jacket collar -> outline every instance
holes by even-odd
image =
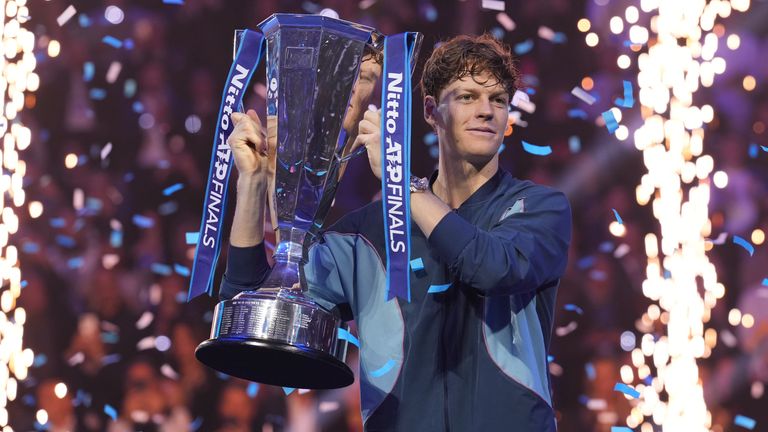
[[[459,209],[473,206],[484,203],[492,197],[494,193],[501,184],[505,176],[509,175],[499,167],[494,175],[483,184],[459,206]],[[438,170],[435,170],[430,177],[429,183],[430,187],[432,191],[432,187],[438,176]]]

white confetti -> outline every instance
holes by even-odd
[[[139,341],[137,344],[137,349],[141,351],[144,350],[151,349],[155,348],[155,337],[153,336],[147,336]]]
[[[57,18],[57,22],[59,26],[63,26],[67,22],[75,15],[77,11],[73,5],[69,5]]]
[[[79,188],[74,189],[73,198],[73,208],[76,210],[80,210],[83,208],[85,199],[83,190]]]
[[[572,89],[571,94],[572,94],[589,105],[595,104],[596,99],[580,87],[577,86]]]
[[[545,26],[540,26],[538,30],[538,36],[543,39],[550,41],[552,41],[553,40],[555,36],[555,32],[550,28]]]
[[[720,331],[720,338],[723,342],[724,344],[730,348],[732,348],[736,346],[738,342],[735,335],[729,330],[725,329]]]
[[[513,111],[509,113],[509,118],[513,118],[513,123],[515,126],[526,127],[528,126],[528,122],[521,119],[521,113],[518,111]]]
[[[111,84],[116,81],[122,69],[122,64],[114,60],[110,65],[106,75],[106,81]]]
[[[497,21],[504,29],[508,31],[512,31],[516,28],[516,24],[509,15],[504,12],[500,12],[497,16]]]
[[[111,142],[108,142],[102,149],[100,155],[102,160],[106,159],[108,155],[109,155],[111,151],[113,146]]]
[[[162,299],[162,289],[159,284],[155,283],[150,286],[149,291],[149,298],[150,304],[154,305],[158,305]]]
[[[324,413],[330,412],[338,410],[340,405],[338,401],[324,401],[319,404],[319,412]]]
[[[555,330],[556,335],[561,337],[566,335],[572,332],[577,329],[578,325],[575,321],[571,321],[568,325],[560,327],[557,327]]]
[[[120,259],[119,255],[115,254],[106,254],[102,256],[102,264],[105,269],[109,270],[113,268],[119,263]]]
[[[601,411],[607,408],[607,402],[603,399],[589,399],[586,405],[588,410],[597,411]]]
[[[630,248],[628,244],[623,243],[617,247],[613,254],[615,258],[621,258],[628,254],[630,252]]]
[[[378,0],[363,0],[359,3],[359,7],[361,10],[365,10],[369,8],[375,4]]]
[[[178,380],[179,376],[179,375],[171,366],[167,364],[163,364],[161,367],[161,371],[162,375],[170,379],[174,380]]]
[[[726,232],[721,232],[716,239],[712,240],[713,245],[721,245],[725,243],[729,234]]]
[[[267,95],[267,88],[265,84],[259,82],[254,85],[254,92],[259,96],[264,99],[266,99]]]
[[[154,317],[153,313],[149,311],[145,311],[141,316],[137,322],[135,323],[137,329],[142,330],[148,327],[152,322],[154,318]]]
[[[534,112],[536,107],[534,103],[531,102],[527,93],[518,89],[513,96],[511,104],[516,107],[530,114]]]
[[[505,9],[505,1],[495,0],[482,0],[482,8],[488,10],[504,11]]]
[[[85,358],[85,357],[84,353],[80,352],[78,352],[68,359],[68,364],[71,366],[75,366],[83,362]]]
[[[305,394],[311,391],[308,389],[298,389],[298,394]]]

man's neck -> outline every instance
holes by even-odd
[[[477,166],[462,160],[448,160],[451,158],[441,158],[439,162],[439,169],[437,178],[432,187],[434,194],[453,209],[457,209],[476,191],[486,182],[498,172],[498,157],[494,157],[487,163],[481,166]]]

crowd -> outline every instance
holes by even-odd
[[[301,391],[250,383],[215,373],[194,359],[195,346],[208,337],[215,298],[185,301],[194,248],[186,236],[198,230],[220,92],[230,63],[234,29],[251,28],[274,12],[317,13],[328,7],[345,19],[369,25],[386,34],[409,30],[423,32],[422,63],[436,42],[456,34],[490,32],[514,47],[527,93],[537,109],[523,114],[501,153],[501,165],[515,176],[558,187],[568,194],[573,209],[574,231],[567,273],[560,286],[550,366],[560,431],[609,431],[612,425],[624,425],[632,403],[612,388],[631,355],[619,344],[622,333],[632,331],[650,303],[642,294],[646,260],[642,237],[659,229],[649,207],[636,204],[634,191],[644,170],[641,153],[628,141],[620,142],[594,121],[622,92],[621,81],[633,77],[614,63],[623,38],[609,33],[607,20],[630,3],[619,1],[579,1],[505,2],[512,25],[475,1],[388,0],[258,1],[191,0],[184,2],[82,0],[72,4],[78,12],[61,26],[56,20],[69,4],[52,1],[30,3],[30,26],[36,33],[40,89],[29,99],[22,119],[33,131],[32,145],[21,155],[28,162],[24,185],[28,199],[42,202],[45,211],[37,218],[22,213],[19,232],[12,240],[19,248],[24,287],[19,304],[27,310],[24,344],[35,352],[35,363],[9,413],[14,430],[89,431],[361,431],[357,387],[331,391]],[[768,133],[768,65],[744,59],[768,52],[766,30],[735,21],[741,28],[741,50],[724,53],[730,68],[697,97],[715,107],[716,118],[707,128],[705,149],[730,179],[726,189],[713,188],[711,204],[712,232],[749,237],[754,229],[768,230],[768,170]],[[768,252],[753,235],[754,257],[729,241],[716,245],[709,254],[727,291],[713,311],[709,325],[721,331],[717,350],[699,366],[715,430],[728,431],[735,415],[742,414],[767,425],[763,387],[768,378],[768,287],[762,286]],[[379,187],[366,161],[354,160],[346,172],[330,220],[375,198]],[[415,105],[412,172],[428,176],[436,163],[435,142]],[[264,74],[260,68],[244,104],[264,114]],[[596,48],[587,47],[576,23],[582,17],[590,18],[602,41]],[[598,103],[589,107],[569,93],[590,76]],[[728,323],[733,307],[756,317],[752,328]],[[614,209],[621,215],[627,232],[619,238],[608,231]],[[521,140],[553,148],[546,158],[524,152]],[[755,91],[745,91],[741,80],[748,73],[758,80]],[[61,43],[61,54],[51,58],[46,49],[52,39]],[[542,25],[562,34],[559,39],[540,37]],[[34,414],[43,408],[49,422],[37,425]],[[353,346],[347,359],[355,370],[357,354]],[[68,386],[64,397],[54,391],[58,383]]]

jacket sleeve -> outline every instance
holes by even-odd
[[[571,232],[571,216],[569,203],[563,193],[548,188],[543,187],[525,198],[525,209],[504,219],[489,230],[480,229],[453,212],[449,213],[440,221],[431,234],[428,241],[440,257],[447,262],[452,273],[463,283],[472,287],[485,296],[506,295],[535,291],[538,287],[558,279],[563,275],[567,262],[567,253]]]
[[[242,291],[255,289],[262,284],[270,273],[271,269],[268,262],[264,243],[263,242],[255,246],[249,247],[238,247],[230,245],[228,250],[227,267],[220,286],[219,295],[220,300],[229,300]]]

